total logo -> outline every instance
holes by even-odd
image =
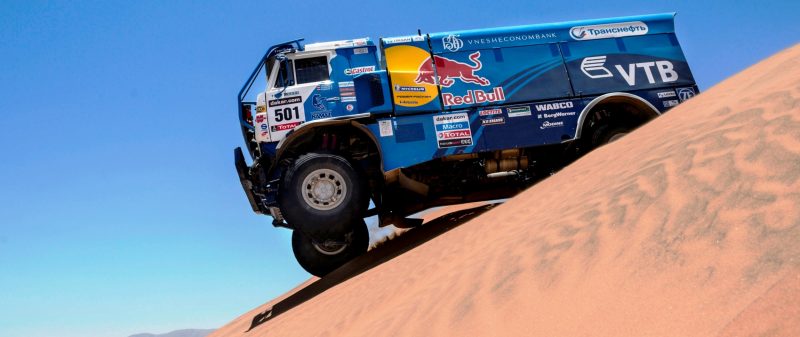
[[[438,134],[438,138],[441,139],[461,138],[466,137],[471,137],[471,132],[468,130],[458,130],[456,131],[449,131],[441,132]]]
[[[444,48],[449,51],[454,52],[458,51],[459,50],[463,47],[463,42],[460,38],[459,40],[458,35],[455,35],[451,34],[447,36],[442,38],[442,43]]]
[[[301,122],[294,122],[290,123],[277,125],[274,125],[270,128],[272,132],[277,132],[282,131],[291,130],[303,123]]]
[[[621,77],[631,86],[637,85],[637,73],[643,73],[647,79],[648,83],[653,84],[657,83],[654,75],[653,68],[658,72],[661,82],[665,83],[674,82],[679,79],[678,73],[674,70],[674,66],[672,62],[664,60],[658,60],[660,61],[633,63],[624,66],[619,64],[613,66],[614,68]],[[582,72],[588,77],[592,79],[610,78],[616,76],[605,65],[608,56],[596,56],[583,59],[580,67]]]
[[[584,26],[578,26],[570,28],[570,36],[576,40],[588,40],[606,38],[630,36],[642,35],[647,34],[649,30],[647,25],[640,21],[630,22]]]

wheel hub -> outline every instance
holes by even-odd
[[[620,132],[613,135],[609,138],[608,143],[614,142],[615,141],[627,135],[627,132]]]
[[[316,250],[321,253],[327,255],[336,255],[344,251],[347,247],[347,243],[328,240],[323,243],[314,243],[313,245]]]
[[[314,209],[321,210],[330,210],[336,208],[343,202],[347,192],[347,187],[342,176],[338,172],[328,169],[317,169],[308,174],[304,179],[302,187],[303,188],[302,195],[305,202]]]

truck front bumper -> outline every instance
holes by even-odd
[[[254,212],[258,214],[269,215],[273,217],[273,225],[277,227],[288,227],[284,220],[276,200],[277,196],[277,180],[273,181],[267,181],[263,183],[264,179],[254,179],[251,168],[247,166],[241,148],[237,147],[234,151],[235,161],[235,167],[245,194]],[[258,172],[257,168],[253,169]]]
[[[236,170],[240,180],[240,182],[247,198],[254,212],[260,214],[269,214],[268,210],[266,210],[261,200],[256,200],[256,193],[254,190],[254,186],[255,186],[249,173],[249,169],[245,161],[241,147],[237,147],[234,151]]]

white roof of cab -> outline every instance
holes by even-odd
[[[371,45],[369,38],[362,38],[358,39],[348,40],[343,40],[327,42],[314,43],[305,45],[305,51],[310,51],[327,50],[339,48],[356,47],[366,46]]]

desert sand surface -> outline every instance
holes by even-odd
[[[285,296],[290,296],[329,277],[339,280],[248,331],[255,316],[283,300],[277,299],[251,311],[211,334],[215,337],[328,336],[800,336],[800,46],[792,47],[734,76],[616,142],[595,151],[505,203],[474,215],[473,219],[434,234],[410,249],[349,277],[335,274],[307,282]],[[434,221],[397,238],[402,239],[448,223]]]

